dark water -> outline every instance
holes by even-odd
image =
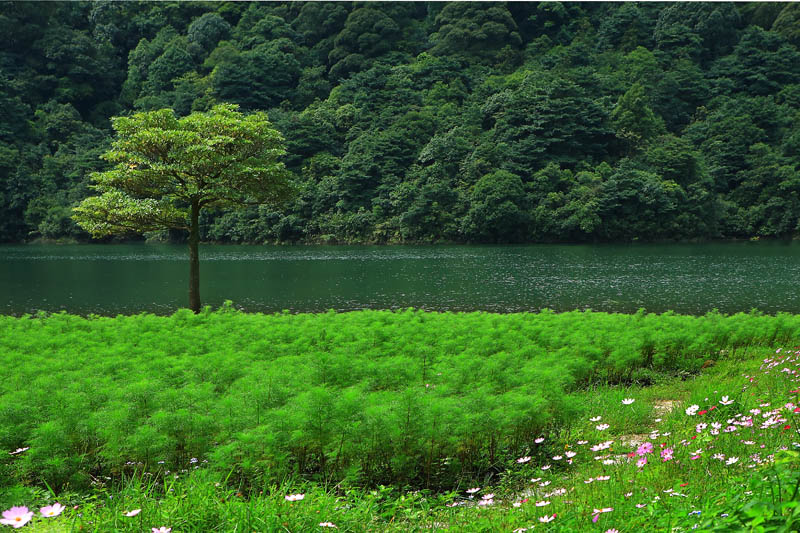
[[[416,308],[439,310],[479,310],[510,312],[548,308],[558,311],[589,308],[604,311],[632,312],[643,306],[646,310],[701,314],[715,308],[728,313],[756,308],[769,313],[780,311],[800,312],[800,244],[771,242],[681,245],[591,245],[343,247],[201,246],[201,295],[203,303],[217,307],[228,298],[245,311],[298,311]],[[150,312],[165,314],[187,305],[188,255],[185,246],[140,244],[132,245],[48,245],[0,246],[0,313],[17,315],[38,310],[107,314]]]

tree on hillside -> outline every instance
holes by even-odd
[[[112,122],[116,135],[111,148],[102,157],[115,165],[110,171],[92,173],[94,188],[102,194],[87,198],[74,210],[77,223],[95,237],[171,229],[188,230],[190,267],[189,306],[195,313],[200,310],[199,281],[199,213],[204,208],[232,207],[281,202],[291,195],[288,175],[279,159],[285,152],[281,135],[272,126],[264,112],[243,115],[234,104],[215,105],[208,113],[195,113],[179,119],[171,109],[140,113],[127,117],[115,117]]]

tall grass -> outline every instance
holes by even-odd
[[[236,483],[257,487],[291,478],[374,486],[382,483],[442,490],[458,487],[459,481],[501,474],[510,460],[532,449],[535,438],[556,428],[566,431],[590,409],[578,392],[598,384],[652,383],[669,374],[692,373],[720,358],[741,358],[752,348],[791,344],[800,340],[800,317],[789,315],[766,316],[756,313],[725,316],[714,312],[703,317],[640,313],[629,315],[586,312],[522,314],[450,313],[369,311],[307,315],[238,313],[227,308],[197,315],[182,310],[169,317],[149,315],[83,318],[66,314],[0,318],[0,363],[6,371],[0,387],[0,449],[31,448],[25,454],[0,460],[0,483],[48,484],[56,490],[86,487],[106,475],[115,479],[143,470],[158,476],[204,464]]]
[[[57,531],[147,531],[164,526],[174,533],[207,533],[213,531],[333,531],[342,531],[407,532],[440,531],[462,532],[559,531],[631,532],[640,531],[746,531],[761,532],[796,531],[800,523],[800,459],[797,424],[800,419],[800,352],[758,350],[762,360],[725,361],[689,379],[671,378],[654,387],[602,387],[580,393],[591,415],[577,419],[570,430],[553,431],[542,440],[536,439],[524,457],[508,459],[493,484],[443,493],[382,486],[360,489],[293,479],[251,487],[234,482],[200,462],[182,472],[158,475],[142,470],[110,480],[98,480],[90,491],[70,492],[19,486],[10,491],[0,491],[0,510],[24,504],[34,509],[57,502],[67,507],[59,518],[36,517],[28,527],[33,533]],[[626,443],[628,430],[640,433],[638,443]],[[671,412],[658,409],[666,398],[673,402]]]

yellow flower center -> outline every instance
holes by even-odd
[[[22,519],[23,518],[18,516],[16,517],[15,518],[16,521],[21,521]]]

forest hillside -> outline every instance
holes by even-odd
[[[103,169],[102,155],[111,143],[110,117],[170,107],[180,116],[225,102],[238,104],[243,111],[264,110],[283,135],[298,194],[279,211],[266,207],[207,213],[202,220],[202,239],[217,242],[403,243],[412,242],[582,242],[793,237],[800,227],[800,3],[571,3],[153,2],[2,2],[0,10],[0,138],[0,242],[58,239],[90,240],[71,219],[72,207],[91,193],[89,172]]]

